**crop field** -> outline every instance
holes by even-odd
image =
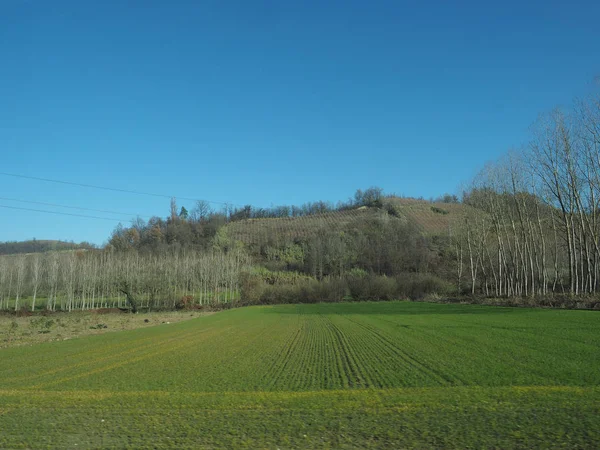
[[[225,227],[226,233],[229,237],[249,245],[259,245],[273,241],[275,237],[283,242],[309,238],[316,235],[323,229],[330,231],[339,231],[359,226],[361,221],[381,217],[382,212],[375,208],[362,207],[357,209],[330,212],[299,217],[256,219],[248,219],[231,222]],[[432,202],[418,199],[394,197],[385,200],[396,207],[396,211],[410,222],[415,224],[425,234],[440,234],[447,235],[449,229],[462,221],[471,208],[465,204],[455,203]]]
[[[215,448],[466,448],[597,448],[600,444],[600,314],[592,311],[566,311],[400,302],[264,306],[236,309],[177,323],[69,340],[0,350],[0,448]]]
[[[413,222],[426,234],[442,234],[447,235],[450,228],[453,228],[463,220],[470,209],[468,205],[457,203],[430,202],[418,199],[404,198],[393,198],[388,201],[395,206],[399,212]]]
[[[306,239],[317,234],[324,229],[331,231],[340,231],[363,220],[376,218],[381,216],[381,212],[373,208],[360,208],[351,210],[339,211],[332,211],[308,216],[279,218],[255,219],[248,219],[231,222],[225,227],[226,233],[232,239],[250,245],[260,245],[276,239],[282,241],[292,241],[298,239]]]

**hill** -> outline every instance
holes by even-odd
[[[300,239],[306,239],[321,232],[343,231],[359,225],[361,221],[378,218],[388,213],[377,208],[362,207],[356,209],[337,211],[331,211],[323,213],[297,217],[249,219],[231,222],[225,226],[227,236],[234,240],[250,245],[256,244],[260,245],[268,242],[278,243]]]
[[[94,245],[86,242],[78,243],[55,240],[34,240],[20,241],[14,241],[0,242],[0,255],[32,253],[39,253],[51,251],[60,251],[82,249],[91,249],[96,247]]]
[[[386,197],[383,202],[383,207],[363,207],[352,209],[335,211],[298,217],[252,219],[248,219],[232,222],[226,225],[225,229],[228,237],[249,245],[260,245],[268,242],[273,243],[305,239],[315,235],[320,232],[342,231],[362,227],[365,221],[381,218],[406,222],[413,224],[424,234],[446,234],[452,225],[460,223],[471,207],[460,203],[454,203],[432,202],[418,199],[394,197]]]

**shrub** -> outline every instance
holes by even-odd
[[[319,282],[314,280],[309,284],[310,288],[309,297],[305,298],[303,303],[312,303],[320,301],[327,302],[341,302],[349,293],[348,285],[346,280],[338,278],[327,278]]]
[[[31,319],[30,324],[31,327],[37,330],[38,333],[43,334],[49,333],[51,328],[55,324],[54,320],[48,318],[44,316],[41,316],[38,318]]]
[[[266,285],[258,299],[257,303],[272,305],[273,304],[290,303],[294,303],[298,302],[297,298],[298,294],[298,287],[290,285]]]
[[[434,294],[443,296],[452,294],[453,290],[454,289],[450,283],[432,274],[408,273],[404,273],[397,276],[396,279],[398,288],[397,293],[402,297],[413,299],[421,299],[426,296]]]
[[[394,217],[401,218],[402,214],[400,208],[396,205],[392,203],[388,202],[389,203],[386,203],[384,207],[388,214]]]
[[[244,305],[256,304],[260,303],[261,298],[265,288],[265,284],[262,278],[259,274],[247,272],[241,273],[240,282],[241,303]]]
[[[372,275],[370,276],[348,277],[348,284],[351,297],[355,300],[391,300],[397,297],[397,284],[395,279],[385,276],[378,276]]]
[[[181,298],[175,306],[176,309],[191,309],[193,306],[194,300],[193,296],[188,295],[181,297]]]
[[[298,303],[337,302],[344,300],[348,293],[348,288],[345,280],[337,278],[330,278],[319,281],[312,279],[304,280],[293,285],[263,285],[262,291],[260,297],[258,297],[259,303],[266,304]]]
[[[437,206],[432,206],[431,209],[434,213],[440,214],[444,215],[449,214],[449,211],[445,210],[441,208],[435,207]]]
[[[285,278],[281,278],[281,283],[272,283],[264,278],[261,273],[244,273],[241,282],[241,296],[243,305],[260,304],[309,303],[324,302],[338,302],[346,300],[366,301],[391,300],[402,298],[421,299],[427,296],[447,296],[452,293],[453,288],[451,284],[431,274],[407,273],[402,274],[395,278],[382,275],[372,275],[360,269],[352,269],[346,278],[328,277],[320,281],[313,278],[304,277],[295,279],[294,283],[284,282]]]

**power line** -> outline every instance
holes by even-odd
[[[42,202],[17,199],[4,197],[0,197],[0,200],[14,201],[16,202],[34,204],[48,206],[64,208],[80,210],[85,211],[98,212],[118,215],[138,217],[151,217],[149,216],[113,211],[109,210],[105,210],[89,208],[74,206],[51,203]]]
[[[181,197],[170,195],[145,192],[125,189],[94,185],[45,178],[22,175],[3,172],[0,172],[0,175],[8,176],[18,178],[28,179],[74,186],[118,192],[127,193],[165,198],[174,198],[191,201],[204,201],[208,203],[217,204],[227,206],[242,206],[242,205],[225,202],[214,201],[185,197]]]
[[[19,207],[4,205],[0,205],[0,208],[4,208],[16,210],[30,211],[35,212],[50,214],[77,217],[88,218],[92,219],[113,221],[118,222],[122,222],[119,219],[103,217],[87,215],[67,213],[62,212],[42,210],[36,209]]]

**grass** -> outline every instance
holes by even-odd
[[[170,325],[0,350],[0,448],[63,448],[132,447],[175,448],[221,447],[280,448],[485,447],[508,448],[554,447],[595,448],[600,442],[600,320],[597,312],[518,309],[465,305],[392,302],[380,303],[324,304],[242,308]]]

